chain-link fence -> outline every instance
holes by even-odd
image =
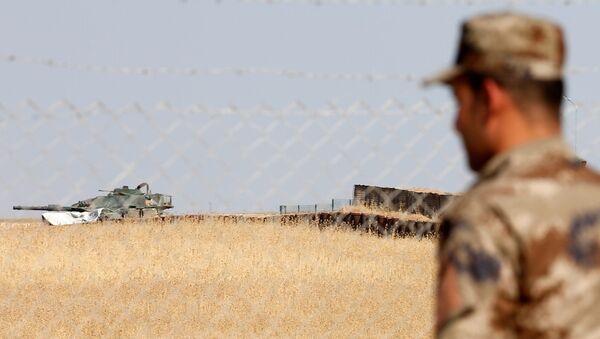
[[[185,108],[175,107],[165,103],[150,107],[134,104],[116,110],[100,103],[78,108],[65,101],[45,108],[31,101],[18,107],[2,108],[1,129],[2,158],[6,173],[12,174],[1,179],[4,187],[0,199],[7,215],[26,216],[25,212],[10,214],[10,206],[19,204],[36,205],[51,203],[67,204],[95,195],[97,190],[147,182],[154,191],[173,195],[176,213],[223,212],[279,212],[279,205],[326,201],[334,197],[352,198],[353,184],[372,183],[386,186],[439,187],[455,190],[465,184],[466,178],[456,140],[449,130],[450,107],[435,108],[423,101],[408,107],[391,100],[379,108],[358,104],[348,107],[329,106],[321,109],[309,109],[296,102],[281,110],[265,107],[242,109],[232,106],[216,110],[198,105]]]
[[[199,105],[182,108],[163,103],[153,106],[134,104],[117,109],[108,107],[100,102],[79,108],[65,101],[46,107],[28,101],[16,107],[2,107],[0,113],[0,146],[5,175],[0,178],[3,188],[0,197],[5,216],[27,216],[31,213],[10,211],[12,205],[68,204],[96,195],[97,190],[147,182],[154,191],[173,195],[176,213],[227,212],[279,212],[279,206],[316,203],[342,197],[352,199],[354,185],[359,184],[405,188],[423,188],[454,192],[462,190],[469,180],[458,139],[452,130],[452,105],[432,105],[424,101],[408,106],[392,100],[377,108],[358,103],[348,107],[329,106],[311,110],[296,102],[284,108],[259,107],[245,110],[234,106],[216,109]],[[598,163],[598,141],[594,126],[600,109],[595,106],[575,105],[567,102],[565,108],[565,134],[581,156],[593,166]]]
[[[63,100],[50,104],[39,99],[0,105],[0,159],[3,169],[0,178],[0,264],[0,335],[9,337],[156,336],[247,337],[427,337],[432,333],[435,277],[435,241],[423,236],[436,232],[439,212],[474,178],[467,169],[461,144],[453,131],[454,105],[441,100],[393,99],[374,105],[373,97],[350,105],[333,102],[316,106],[310,100],[294,101],[286,105],[214,106],[212,102],[183,106],[165,101],[155,103],[132,95],[125,106],[110,99],[85,104]],[[225,77],[231,82],[264,77],[279,80],[368,84],[418,83],[422,75],[409,72],[350,72],[270,67],[163,67],[103,65],[50,57],[35,57],[4,51],[0,55],[0,67],[29,68],[87,76],[133,78],[140,82],[161,77],[173,80]],[[172,217],[56,227],[15,218],[39,218],[39,211],[12,211],[12,205],[69,205],[124,185],[132,188],[145,181],[153,192],[172,195]],[[597,132],[600,106],[566,98],[564,108],[564,135],[578,155],[594,167],[600,165],[600,138]],[[336,5],[412,6],[437,5],[489,5],[488,0],[218,0],[223,9],[235,2],[262,8],[289,5],[331,9]],[[568,67],[567,76],[598,76],[599,66]],[[341,225],[381,235],[414,235],[418,237],[377,237],[358,232],[341,232],[325,227]],[[558,5],[594,4],[595,0],[559,0],[542,2]],[[497,1],[502,4],[535,4],[543,1]],[[194,5],[194,0],[172,1],[178,6]]]

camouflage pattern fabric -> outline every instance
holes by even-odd
[[[600,338],[600,176],[577,159],[560,138],[554,138],[526,145],[493,158],[480,173],[480,177],[470,190],[450,206],[443,218],[439,253],[440,265],[438,288],[437,336],[443,338]]]
[[[492,76],[510,74],[517,76],[541,80],[554,80],[562,78],[565,55],[564,37],[561,27],[547,20],[514,13],[501,13],[476,16],[463,23],[459,47],[454,66],[424,81],[425,85],[449,82],[458,76],[467,72],[473,72]]]

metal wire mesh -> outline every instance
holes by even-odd
[[[377,234],[424,235],[435,230],[441,203],[421,193],[427,189],[457,192],[471,179],[464,167],[459,143],[451,130],[453,106],[418,102],[408,106],[391,99],[377,108],[360,103],[345,107],[330,105],[315,110],[297,102],[284,107],[212,108],[200,105],[177,107],[165,102],[153,106],[134,104],[114,109],[100,102],[80,107],[64,101],[45,107],[31,100],[15,107],[0,107],[0,158],[8,175],[2,177],[0,199],[7,217],[32,215],[8,209],[15,203],[45,204],[52,202],[67,204],[95,194],[95,190],[145,181],[156,191],[174,195],[175,214],[207,214],[203,222],[181,220],[168,223],[99,224],[62,228],[11,222],[0,225],[3,240],[1,265],[9,278],[2,281],[0,312],[7,315],[0,324],[8,335],[76,336],[87,335],[167,335],[240,336],[240,329],[259,336],[322,335],[340,336],[346,329],[359,336],[427,336],[430,332],[433,297],[434,243],[428,240],[371,238],[374,243],[343,233],[304,234],[312,228],[284,228],[289,224],[347,225]],[[569,103],[565,106],[566,136],[591,166],[600,163],[595,151],[600,143],[595,128],[600,106]],[[254,213],[251,219],[222,218],[216,215],[245,211]],[[357,198],[378,203],[366,212],[350,201]],[[401,190],[373,188],[369,185],[415,188],[407,197]],[[391,321],[387,316],[401,308],[403,319]],[[355,184],[366,184],[364,192],[357,194]],[[316,204],[291,206],[285,204],[312,201]],[[417,294],[420,302],[405,303]]]
[[[435,229],[439,208],[425,195],[415,193],[408,201],[400,192],[380,197],[383,207],[376,214],[359,209],[335,214],[336,210],[357,196],[355,183],[406,188],[417,187],[456,192],[469,181],[456,137],[451,130],[453,105],[432,105],[425,101],[406,106],[392,99],[377,108],[360,103],[342,108],[333,104],[316,110],[297,102],[283,108],[260,107],[244,109],[233,106],[214,109],[200,105],[177,107],[165,102],[152,106],[133,104],[116,109],[99,102],[84,107],[64,101],[46,107],[29,100],[15,107],[0,107],[0,158],[8,175],[2,177],[0,199],[7,217],[32,215],[8,210],[15,203],[42,204],[52,202],[66,204],[94,194],[96,189],[147,181],[154,190],[174,195],[175,214],[206,213],[261,212],[252,219],[207,219],[202,222],[177,221],[164,224],[101,224],[51,229],[41,225],[2,223],[1,265],[9,278],[1,281],[0,313],[7,314],[0,324],[8,336],[154,335],[240,336],[240,329],[259,336],[315,335],[341,336],[345,329],[359,336],[427,336],[431,329],[434,265],[434,243],[429,240],[366,238],[344,233],[305,234],[312,229],[284,228],[288,223],[351,224],[355,228],[380,234],[427,234]],[[591,166],[599,163],[596,150],[600,142],[595,128],[600,106],[569,103],[565,106],[566,136]],[[309,201],[318,203],[295,207],[301,218],[276,219],[282,204]],[[333,201],[325,207],[330,213],[320,214],[320,201]],[[399,309],[403,311],[401,321],[387,318]],[[416,294],[420,302],[407,303]],[[349,200],[330,200],[343,195]]]
[[[393,100],[379,107],[370,107],[360,103],[347,107],[330,106],[320,109],[310,109],[296,102],[282,109],[264,107],[241,109],[233,106],[215,109],[198,105],[182,108],[163,103],[151,107],[134,104],[118,109],[110,108],[99,102],[83,108],[63,101],[45,108],[31,101],[14,108],[2,108],[0,124],[3,163],[11,176],[0,179],[5,188],[0,197],[6,216],[25,216],[29,214],[6,211],[14,204],[67,204],[95,194],[96,190],[148,182],[155,191],[174,195],[175,213],[210,212],[278,212],[278,206],[286,204],[327,201],[335,197],[352,198],[353,184],[370,183],[391,186],[401,185],[455,189],[464,185],[467,175],[462,166],[456,141],[449,129],[451,106],[433,107],[424,101],[407,107]]]
[[[417,187],[456,192],[464,188],[470,177],[465,168],[459,143],[452,130],[452,105],[432,105],[423,100],[408,107],[392,100],[377,108],[359,103],[346,107],[332,105],[319,109],[310,109],[297,102],[280,109],[266,107],[243,109],[232,106],[217,109],[196,105],[184,108],[172,106],[165,102],[152,106],[133,104],[115,110],[100,102],[79,108],[66,101],[45,107],[30,101],[13,108],[0,107],[0,158],[7,174],[0,179],[4,188],[0,194],[5,217],[31,215],[31,213],[10,211],[10,206],[18,204],[69,204],[96,194],[97,190],[148,182],[155,191],[174,195],[175,213],[222,212],[279,212],[279,206],[318,203],[340,197],[352,199],[354,184],[367,184],[391,187],[413,188]],[[565,114],[568,125],[565,131],[580,155],[592,165],[598,164],[597,153],[598,138],[593,127],[599,111],[598,107],[568,104]]]
[[[343,208],[343,207],[352,206],[352,199],[332,199],[330,203],[313,204],[297,205],[279,205],[279,211],[281,214],[290,213],[322,212],[326,211],[331,212],[337,211]]]
[[[51,69],[76,71],[109,75],[150,77],[165,76],[196,77],[215,77],[220,76],[239,77],[262,76],[276,77],[288,79],[297,79],[313,81],[330,81],[375,82],[392,81],[415,82],[420,83],[425,76],[420,74],[381,72],[341,73],[333,73],[294,69],[283,69],[263,67],[225,67],[205,68],[189,67],[185,68],[167,67],[131,66],[112,66],[69,62],[61,59],[17,55],[13,54],[0,54],[0,62],[11,64],[41,66]],[[600,66],[580,66],[570,67],[566,70],[565,75],[594,75],[600,73]]]
[[[436,242],[426,236],[436,232],[437,216],[454,194],[459,194],[473,177],[466,168],[460,141],[452,131],[454,104],[392,99],[379,105],[359,103],[316,107],[300,101],[277,107],[212,107],[203,103],[184,107],[147,99],[116,106],[110,100],[86,105],[65,100],[48,105],[31,99],[18,105],[0,105],[0,161],[4,168],[0,177],[0,337],[405,337],[414,339],[432,336]],[[62,57],[38,53],[26,46],[15,45],[0,53],[2,67],[51,73],[49,84],[63,74],[137,80],[160,78],[241,81],[262,77],[274,80],[328,81],[336,84],[376,86],[383,83],[416,85],[423,75],[410,72],[346,72],[344,68],[306,64],[307,69],[286,68],[296,62],[263,67],[245,62],[263,62],[264,55],[248,60],[227,59],[234,67],[223,67],[209,63],[180,68],[181,62],[168,67],[140,66],[145,60],[99,57],[96,60],[62,50]],[[55,228],[33,221],[12,218],[39,218],[39,212],[13,211],[11,205],[68,204],[100,194],[97,190],[147,182],[153,191],[172,195],[175,215],[192,217],[166,218],[161,221],[104,222]],[[317,17],[336,6],[593,5],[597,0],[216,0],[214,4],[240,4],[240,7],[314,7],[303,15]],[[577,153],[593,167],[600,165],[599,107],[566,100],[564,134]],[[402,44],[398,55],[414,47],[413,35],[410,44],[396,38],[395,33],[381,39],[388,42],[370,47],[390,54],[387,44]],[[582,65],[567,68],[566,76],[597,76],[600,67]],[[313,52],[338,49],[328,34],[320,48],[311,42],[303,51]],[[258,50],[277,44],[280,35],[264,44],[240,44]],[[40,53],[51,46],[61,56],[61,44],[40,44]],[[366,50],[365,40],[351,39],[357,45],[347,50]],[[154,36],[152,19],[139,27]],[[202,51],[221,48],[203,40]],[[164,48],[157,38],[148,52]],[[179,9],[194,0],[172,1]],[[335,25],[341,17],[332,17],[326,26]]]
[[[400,5],[405,6],[416,5],[421,6],[444,5],[456,5],[479,6],[494,4],[525,5],[529,4],[546,5],[551,4],[568,6],[573,5],[590,4],[594,4],[596,0],[214,0],[218,4],[237,1],[237,2],[246,4],[263,5],[292,5],[290,4],[320,6],[331,5],[370,5],[374,6],[391,5]],[[179,0],[183,3],[193,2],[193,0]]]

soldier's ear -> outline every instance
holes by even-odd
[[[488,118],[493,118],[495,115],[503,113],[507,107],[512,101],[507,91],[502,87],[494,80],[490,78],[485,78],[482,84],[482,90]]]

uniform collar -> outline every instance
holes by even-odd
[[[575,157],[562,137],[552,137],[542,140],[536,141],[519,146],[509,151],[497,155],[490,159],[479,173],[480,180],[496,176],[503,173],[517,172],[520,170],[529,168],[548,159],[548,156],[556,157],[557,156],[564,159],[570,159]]]

